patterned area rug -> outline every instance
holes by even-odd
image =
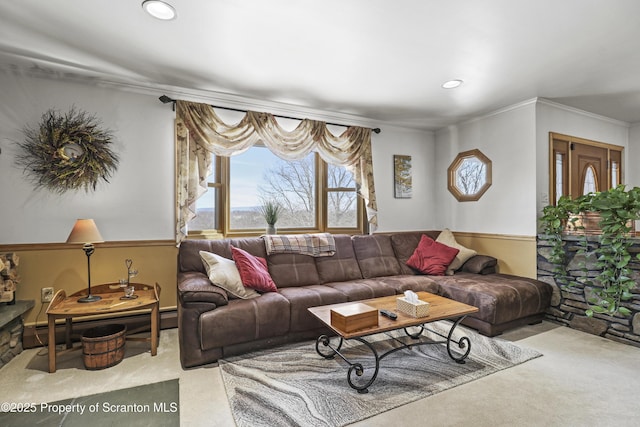
[[[360,394],[349,386],[347,380],[348,364],[338,357],[327,361],[316,353],[315,341],[289,345],[221,360],[219,364],[233,415],[238,427],[273,426],[344,426],[519,364],[540,356],[538,352],[499,339],[486,337],[466,328],[458,327],[454,335],[454,340],[466,335],[471,341],[471,350],[465,364],[458,364],[450,358],[444,344],[416,346],[390,354],[381,360],[378,375],[367,394]],[[371,350],[357,341],[343,343],[342,351],[350,361],[362,363],[364,370],[362,377],[352,376],[353,382],[371,377],[375,366]],[[411,341],[402,330],[368,337],[379,354],[398,346],[398,340]],[[436,322],[429,327],[441,333],[448,331],[450,322]],[[425,332],[426,337],[442,340],[435,335]],[[454,353],[458,345],[453,345]]]

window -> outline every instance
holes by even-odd
[[[316,153],[311,153],[304,159],[293,161],[280,159],[266,147],[257,145],[239,155],[228,157],[216,157],[214,161],[214,172],[208,179],[209,191],[197,201],[196,217],[189,222],[190,234],[209,234],[213,231],[221,232],[224,236],[264,234],[266,223],[260,212],[260,205],[266,201],[275,201],[283,208],[276,225],[279,233],[326,232],[363,233],[363,201],[356,194],[356,185],[352,174],[344,167],[326,164]]]
[[[283,208],[276,226],[280,229],[316,229],[316,202],[317,196],[315,154],[311,153],[306,158],[296,161],[288,161],[278,158],[267,147],[255,146],[244,153],[229,158],[229,231],[241,231],[263,229],[266,224],[260,213],[259,207],[265,201],[274,201]]]
[[[458,201],[477,201],[488,189],[492,183],[492,162],[479,150],[475,149],[459,153],[451,164],[448,169],[448,189]]]
[[[214,159],[212,166],[214,167],[212,173],[207,179],[208,191],[196,200],[196,217],[191,220],[188,225],[190,230],[200,231],[207,230],[216,230],[220,229],[219,216],[216,207],[220,205],[219,201],[221,194],[221,188],[222,186],[220,176],[220,163]]]
[[[359,199],[356,192],[356,185],[352,174],[343,167],[332,165],[327,165],[327,172],[326,176],[327,180],[326,190],[327,194],[327,224],[328,228],[339,229],[355,229],[359,227],[358,221],[359,215]]]

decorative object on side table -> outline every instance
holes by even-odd
[[[102,129],[96,117],[85,112],[71,108],[65,115],[52,109],[43,114],[40,124],[36,128],[26,127],[23,131],[26,140],[18,144],[22,151],[16,158],[16,162],[32,180],[37,188],[44,188],[60,194],[70,190],[95,190],[99,180],[107,181],[118,167],[119,159],[109,146],[112,142],[112,133],[108,130]]]
[[[97,301],[102,297],[91,294],[91,284],[90,261],[90,257],[93,253],[95,249],[93,244],[104,241],[93,219],[78,219],[75,224],[66,242],[71,244],[76,243],[83,243],[83,249],[87,257],[87,269],[88,289],[87,296],[79,299],[78,302],[85,303]]]
[[[19,256],[15,253],[8,253],[0,256],[0,303],[5,303],[9,305],[15,304],[15,297],[16,285],[21,281],[17,271],[17,267],[19,263]]]
[[[124,295],[120,298],[121,300],[134,299],[138,298],[138,296],[134,294],[135,288],[131,283],[131,278],[136,276],[138,273],[138,269],[132,269],[133,261],[130,259],[126,259],[125,264],[127,268],[127,279],[120,279],[120,284],[124,291]]]

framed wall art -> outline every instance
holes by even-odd
[[[412,171],[411,156],[405,155],[394,155],[394,198],[412,198]]]

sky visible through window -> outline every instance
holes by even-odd
[[[267,148],[255,146],[242,154],[231,157],[230,182],[231,208],[246,208],[260,206],[260,198],[258,192],[258,187],[263,181],[264,172],[273,167],[280,159]],[[228,124],[237,124],[243,117],[245,113],[218,108],[214,108],[215,112],[221,120]],[[301,123],[297,120],[277,117],[276,120],[283,129],[290,131]],[[196,202],[197,208],[211,207],[211,200],[205,196]],[[345,131],[346,127],[333,125],[329,125],[328,130],[335,135],[339,135]]]
[[[230,192],[232,199],[232,206],[235,208],[245,208],[260,206],[258,187],[263,181],[264,172],[274,166],[280,159],[266,148],[261,148],[255,147],[242,154],[231,157],[231,181]],[[195,202],[197,209],[203,209],[212,207],[212,200],[206,194]],[[212,193],[213,189],[209,189],[208,193]]]
[[[230,180],[231,207],[240,208],[255,207],[260,205],[258,187],[263,181],[264,173],[275,165],[280,159],[267,148],[259,147],[255,147],[240,155],[231,157]]]

